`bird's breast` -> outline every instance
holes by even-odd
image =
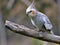
[[[40,18],[39,15],[37,18],[37,16],[33,18],[32,19],[37,27],[41,29],[44,24],[44,22],[41,16]]]

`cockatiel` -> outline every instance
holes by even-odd
[[[26,15],[30,18],[31,22],[38,30],[39,31],[45,32],[46,31],[53,34],[52,30],[53,28],[53,27],[49,19],[46,15],[42,13],[37,10],[36,9],[34,6],[34,0],[31,5],[26,9]]]

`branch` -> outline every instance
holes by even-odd
[[[13,31],[14,32],[25,35],[29,37],[32,37],[37,39],[46,41],[55,43],[59,43],[60,45],[60,36],[58,36],[46,33],[47,32],[36,32],[38,31],[25,27],[27,26],[19,25],[17,24],[6,20],[5,26],[9,29]]]

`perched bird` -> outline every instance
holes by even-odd
[[[35,4],[34,0],[31,5],[26,9],[26,14],[30,19],[32,23],[38,30],[39,31],[45,32],[45,31],[53,34],[52,30],[53,28],[53,27],[49,19],[46,15],[42,13],[37,10],[36,9],[34,6],[34,2]]]

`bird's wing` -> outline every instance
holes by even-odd
[[[45,21],[44,25],[46,28],[47,29],[52,29],[53,27],[49,19],[45,14],[43,17],[44,23]]]

